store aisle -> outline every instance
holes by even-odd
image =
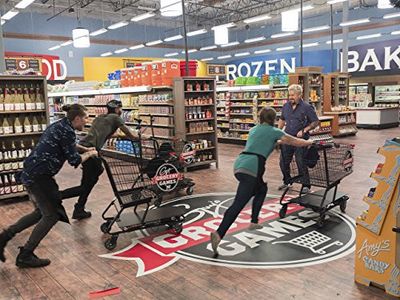
[[[6,252],[8,263],[0,265],[0,299],[73,299],[86,299],[88,292],[114,286],[121,287],[122,293],[109,299],[231,299],[336,299],[391,299],[380,290],[356,285],[353,280],[353,255],[327,263],[309,267],[271,270],[220,267],[197,263],[182,259],[167,268],[142,277],[136,277],[137,265],[134,261],[110,260],[97,256],[107,252],[103,246],[104,238],[99,229],[101,222],[100,214],[112,198],[112,191],[104,174],[91,196],[88,207],[95,216],[80,223],[73,221],[71,227],[65,224],[57,224],[53,230],[37,250],[38,256],[51,258],[52,263],[48,268],[33,270],[18,270],[13,263],[18,252],[17,247],[27,238],[28,232],[23,233],[15,238],[9,245]],[[356,144],[354,173],[343,181],[339,187],[341,191],[349,194],[348,213],[354,219],[367,205],[361,199],[375,183],[369,179],[369,174],[383,158],[376,154],[377,148],[383,144],[384,140],[399,135],[399,128],[379,131],[361,130],[355,137],[345,138],[340,141]],[[195,193],[222,192],[235,192],[236,182],[232,174],[232,165],[242,146],[221,144],[219,152],[220,156],[220,169],[205,169],[189,174],[196,182]],[[27,202],[12,204],[0,204],[0,229],[32,209]],[[267,165],[266,178],[269,184],[269,194],[279,194],[277,188],[281,181],[281,176],[278,164],[279,155],[275,152]],[[56,180],[66,187],[77,183],[80,177],[80,171],[67,167]],[[120,236],[118,249],[128,245],[135,234],[126,234]],[[68,213],[72,213],[74,200],[67,200],[66,206]]]

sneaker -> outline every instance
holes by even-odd
[[[0,261],[5,262],[6,260],[4,253],[4,250],[8,242],[9,241],[11,240],[13,236],[11,236],[9,232],[5,231],[3,231],[0,235]]]
[[[250,223],[249,230],[254,230],[261,229],[264,227],[260,224],[256,223]]]
[[[213,251],[214,251],[214,255],[217,256],[218,254],[218,253],[217,249],[219,244],[221,240],[221,239],[218,233],[216,232],[212,232],[210,236],[211,243]]]
[[[90,211],[86,211],[83,209],[75,209],[73,213],[72,219],[81,220],[88,218],[90,218],[92,215]]]
[[[20,251],[20,252],[16,259],[16,266],[20,268],[38,268],[47,266],[52,262],[48,259],[41,259],[36,256],[33,252],[33,251],[26,250],[22,247],[21,246]]]
[[[303,187],[301,193],[304,194],[308,194],[310,192],[310,188],[308,187]]]
[[[292,186],[292,184],[284,184],[286,183],[283,184],[280,186],[278,188],[279,191],[289,188],[293,187]]]

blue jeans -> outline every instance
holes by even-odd
[[[304,156],[306,152],[307,147],[296,147],[288,145],[282,145],[281,148],[280,165],[281,171],[283,175],[283,181],[286,185],[292,183],[291,179],[292,179],[290,172],[290,164],[294,155],[299,174],[301,177],[301,182],[304,187],[311,187],[310,182],[309,175],[307,167],[304,162]]]

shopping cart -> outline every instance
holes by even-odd
[[[113,200],[107,207],[101,216],[105,221],[101,226],[101,232],[112,235],[104,244],[107,249],[111,250],[116,247],[119,234],[164,225],[179,234],[182,230],[182,225],[186,211],[184,208],[168,207],[156,207],[150,210],[150,204],[158,199],[159,195],[154,190],[154,181],[146,175],[145,168],[148,160],[138,155],[127,154],[119,152],[105,150],[100,154],[115,196]],[[165,181],[171,182],[178,180],[179,174],[176,173],[165,174]],[[110,212],[111,207],[115,208],[115,212],[112,216]],[[117,225],[118,229],[113,231],[114,225]]]
[[[284,219],[289,204],[296,204],[311,209],[315,212],[319,213],[319,218],[317,223],[319,227],[323,226],[327,212],[336,206],[339,206],[341,211],[345,214],[347,203],[349,197],[346,195],[337,191],[337,188],[341,180],[352,173],[353,161],[353,145],[344,144],[322,143],[318,143],[313,145],[318,152],[318,157],[312,159],[316,161],[304,161],[309,174],[310,185],[325,188],[318,191],[306,194],[302,193],[303,187],[299,192],[299,196],[294,198],[288,198],[286,195],[291,187],[286,188],[281,197],[280,202],[282,206],[279,213],[280,217]],[[303,171],[298,169],[295,159],[290,164],[292,178],[291,183],[302,183]]]

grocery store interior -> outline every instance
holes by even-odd
[[[322,299],[400,299],[400,0],[74,0],[3,0],[0,6],[0,299]],[[222,226],[239,204],[241,209],[225,236],[220,234]],[[260,192],[262,196],[257,222],[254,217]],[[274,116],[263,124],[263,113]],[[252,200],[243,202],[248,193]],[[66,196],[71,189],[78,193]],[[88,203],[79,204],[83,196]]]

